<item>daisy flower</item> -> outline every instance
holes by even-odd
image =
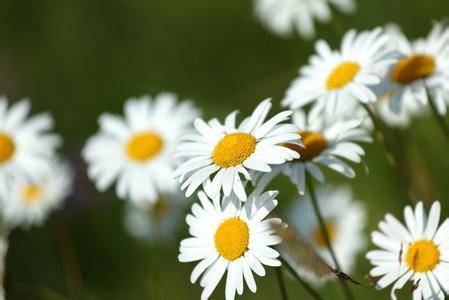
[[[372,89],[373,85],[379,84],[389,65],[394,62],[395,55],[385,48],[388,39],[380,27],[370,31],[365,31],[358,34],[355,30],[348,31],[343,38],[340,50],[331,50],[330,46],[323,40],[318,41],[315,46],[317,53],[310,58],[309,65],[301,68],[299,77],[293,82],[287,91],[282,103],[289,106],[293,109],[301,107],[313,102],[317,110],[322,110],[325,106],[328,113],[332,114],[342,111],[346,108],[348,99],[353,98],[363,103],[375,102],[377,98]]]
[[[440,203],[436,201],[432,205],[428,219],[424,211],[422,202],[417,203],[414,211],[409,205],[404,209],[405,227],[393,215],[387,214],[384,220],[379,223],[380,231],[373,232],[371,236],[374,244],[381,249],[368,252],[366,256],[375,267],[370,272],[371,276],[380,276],[377,286],[382,289],[394,283],[391,292],[392,299],[396,299],[395,291],[402,288],[409,280],[414,283],[413,299],[444,299],[449,292],[449,219],[445,220],[443,224],[439,227],[440,213]]]
[[[317,189],[317,196],[318,202],[330,239],[331,244],[343,271],[349,274],[353,269],[356,256],[363,248],[365,244],[363,232],[366,222],[366,211],[364,207],[361,203],[353,201],[352,191],[346,186],[338,187],[328,186],[324,186]],[[307,195],[293,202],[288,212],[288,219],[290,223],[302,237],[311,243],[328,264],[335,268],[332,258],[326,246],[325,237],[316,218],[309,196]],[[307,270],[303,269],[298,272],[304,275],[313,282],[323,282]]]
[[[83,151],[83,155],[88,164],[88,176],[95,181],[98,190],[104,191],[116,181],[116,192],[119,198],[127,198],[136,203],[141,205],[146,202],[153,202],[157,200],[158,195],[174,191],[177,187],[176,183],[172,178],[172,173],[176,163],[171,157],[179,141],[179,137],[187,133],[190,129],[191,123],[198,113],[189,102],[176,103],[176,95],[168,93],[161,93],[152,100],[148,95],[140,98],[131,98],[124,104],[124,117],[114,115],[107,113],[101,115],[99,119],[100,131],[94,136],[89,139]]]
[[[308,39],[313,38],[315,34],[314,19],[323,23],[331,21],[331,14],[330,3],[334,4],[338,9],[345,13],[353,13],[355,10],[355,0],[290,0],[255,0],[255,12],[265,26],[277,34],[283,36],[290,34],[295,30],[304,38]]]
[[[242,296],[245,281],[249,289],[254,293],[257,289],[253,273],[262,276],[266,275],[263,265],[278,267],[282,264],[278,259],[279,254],[269,246],[280,244],[281,238],[274,234],[272,227],[273,222],[281,225],[281,219],[264,219],[277,205],[276,197],[278,192],[271,191],[260,194],[250,194],[246,202],[241,202],[233,195],[224,201],[228,205],[220,204],[220,198],[212,202],[203,192],[197,193],[201,204],[195,203],[192,207],[192,214],[187,215],[186,221],[189,226],[189,232],[193,237],[182,240],[180,246],[180,253],[178,257],[180,262],[187,262],[200,261],[193,270],[191,276],[191,282],[195,283],[201,276],[200,284],[204,289],[200,299],[208,299],[227,270],[225,294],[227,300],[234,299],[236,292]]]
[[[422,111],[422,107],[429,102],[429,97],[432,98],[440,114],[445,114],[449,103],[449,29],[445,28],[440,24],[436,24],[429,34],[427,38],[410,42],[405,35],[401,32],[399,28],[391,26],[387,27],[387,32],[390,38],[389,48],[399,52],[401,57],[390,69],[383,84],[383,90],[386,90],[385,95],[389,110],[397,115],[410,108],[411,102],[413,103],[413,111]]]
[[[2,215],[4,223],[10,228],[21,225],[27,227],[31,225],[40,225],[52,210],[56,209],[61,203],[72,191],[72,174],[68,165],[58,160],[54,160],[49,163],[51,171],[44,174],[37,180],[29,180],[19,177],[14,180],[6,197],[1,199],[1,203]]]
[[[189,158],[188,160],[178,167],[174,174],[182,183],[181,190],[187,189],[185,196],[189,197],[202,183],[206,192],[212,198],[218,195],[222,189],[225,196],[229,196],[233,190],[241,201],[246,201],[246,194],[241,178],[241,173],[248,181],[252,178],[247,170],[255,170],[261,172],[271,172],[271,165],[275,165],[299,158],[299,153],[281,145],[284,143],[296,140],[299,144],[298,128],[291,124],[280,124],[284,121],[288,120],[292,112],[284,111],[265,121],[271,107],[269,98],[258,105],[252,115],[245,120],[236,128],[236,111],[228,115],[223,126],[217,119],[212,119],[207,123],[200,119],[195,120],[194,125],[199,134],[189,134],[183,138],[186,142],[180,145],[175,155],[177,157]],[[214,179],[210,177],[215,173]]]
[[[125,212],[124,222],[127,232],[132,236],[140,240],[147,242],[154,242],[159,243],[163,241],[166,242],[173,240],[175,232],[179,227],[180,223],[179,221],[182,217],[186,202],[184,197],[172,194],[172,195],[159,196],[157,200],[153,203],[150,203],[143,206],[136,206],[133,202],[128,202]]]
[[[57,148],[61,142],[60,137],[54,134],[47,132],[53,128],[53,120],[49,114],[43,113],[29,117],[31,106],[29,100],[22,100],[8,107],[8,102],[6,97],[0,97],[0,195],[4,196],[8,192],[11,181],[16,177],[20,177],[28,179],[36,179],[43,173],[48,172],[48,161],[55,153]]]
[[[287,163],[280,167],[283,173],[289,177],[292,182],[296,185],[300,194],[305,192],[306,182],[306,172],[310,173],[314,178],[320,182],[325,182],[325,177],[319,167],[320,165],[325,166],[349,178],[355,177],[355,172],[343,159],[356,163],[360,163],[365,153],[364,149],[356,143],[359,142],[371,142],[371,138],[368,132],[361,127],[363,120],[338,120],[335,118],[328,118],[322,115],[321,117],[316,116],[311,113],[307,115],[302,111],[298,109],[293,116],[293,123],[302,129],[299,132],[303,145],[291,144],[286,144],[286,146],[299,153],[300,158]]]
[[[390,127],[401,128],[406,128],[410,123],[413,118],[423,114],[426,110],[424,106],[418,102],[413,97],[409,97],[403,98],[400,102],[400,107],[394,108],[390,108],[391,102],[388,95],[384,95],[376,102],[375,106],[377,114],[382,120],[386,124]]]

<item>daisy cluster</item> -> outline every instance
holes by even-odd
[[[287,89],[280,103],[286,110],[271,115],[273,103],[271,99],[262,100],[250,114],[240,118],[238,110],[230,112],[223,120],[201,118],[200,110],[188,100],[179,101],[177,95],[168,92],[128,99],[124,105],[122,114],[102,113],[98,119],[98,131],[88,139],[82,151],[89,177],[101,193],[112,189],[118,198],[126,200],[124,224],[130,235],[148,242],[174,241],[189,198],[194,198],[190,213],[185,218],[190,236],[180,242],[178,260],[184,263],[196,262],[189,280],[203,287],[201,299],[209,299],[221,281],[225,277],[225,299],[232,300],[247,288],[253,293],[257,292],[256,276],[265,276],[269,267],[291,266],[292,273],[316,285],[330,279],[339,279],[334,274],[350,274],[355,268],[356,257],[366,247],[367,241],[363,233],[367,218],[366,206],[355,198],[349,186],[328,184],[328,171],[349,179],[356,177],[355,165],[364,163],[365,145],[372,142],[373,131],[385,126],[405,126],[429,106],[438,119],[446,115],[449,101],[449,29],[437,22],[426,38],[411,41],[394,25],[363,31],[349,30],[342,38],[339,48],[333,49],[324,39],[315,42],[315,52]],[[0,101],[0,198],[2,227],[5,233],[16,226],[39,224],[71,191],[72,175],[69,166],[56,155],[62,139],[52,132],[53,120],[47,113],[29,117],[30,105],[27,99],[11,105],[4,97]],[[396,291],[412,282],[414,299],[444,299],[449,292],[449,218],[440,225],[441,211],[440,202],[434,201],[427,218],[423,202],[404,209],[405,226],[389,213],[379,224],[379,231],[372,232],[371,241],[381,249],[368,252],[365,256],[374,266],[369,275],[380,279],[373,285],[381,290],[392,284],[391,298],[396,299]],[[348,13],[356,9],[354,0],[255,0],[256,12],[267,26],[277,33],[286,34],[295,29],[306,38],[314,36],[314,19],[324,22],[331,21],[331,6]],[[318,276],[311,266],[298,264],[291,252],[283,252],[282,234],[288,226],[302,248],[325,266],[325,276]],[[267,189],[277,176],[285,176],[299,194],[289,207],[286,220],[282,220],[273,213],[278,204],[279,191]],[[6,254],[7,244],[0,240],[0,255]]]
[[[178,101],[176,94],[163,92],[153,97],[145,96],[126,100],[122,115],[103,113],[98,120],[100,130],[87,141],[82,153],[88,165],[88,174],[100,192],[113,188],[118,197],[127,201],[124,223],[130,234],[145,241],[156,242],[174,240],[186,199],[195,195],[199,202],[194,202],[186,219],[190,236],[180,242],[179,262],[197,262],[190,279],[193,284],[198,281],[203,290],[201,298],[208,299],[225,276],[225,298],[229,300],[243,293],[245,286],[254,293],[257,289],[254,275],[265,276],[267,267],[280,267],[282,253],[273,248],[281,243],[281,233],[274,228],[290,226],[298,236],[334,273],[321,277],[292,261],[292,254],[282,258],[292,265],[295,272],[314,284],[318,284],[338,272],[350,273],[354,268],[356,255],[366,246],[363,230],[367,217],[365,206],[355,200],[349,187],[326,184],[327,169],[349,178],[356,177],[354,165],[363,163],[365,152],[363,146],[372,141],[372,132],[378,125],[373,115],[377,115],[388,125],[403,125],[429,105],[440,115],[445,115],[449,93],[449,30],[437,23],[427,37],[410,43],[395,25],[359,32],[350,29],[343,37],[339,49],[332,49],[327,42],[320,40],[315,43],[315,52],[292,82],[281,102],[287,109],[271,116],[272,99],[262,100],[250,115],[239,118],[238,110],[230,112],[222,121],[216,118],[204,119],[190,101]],[[373,233],[373,242],[384,250],[369,252],[368,257],[376,266],[370,275],[383,276],[376,286],[383,288],[396,280],[392,295],[408,281],[420,281],[414,292],[414,298],[427,297],[430,292],[440,298],[446,293],[449,271],[445,254],[444,224],[438,232],[435,219],[439,213],[439,204],[434,204],[429,221],[424,216],[422,204],[418,204],[412,225],[408,207],[406,211],[407,229],[390,216],[380,225],[382,233]],[[348,12],[356,6],[352,1],[258,0],[255,8],[275,31],[286,33],[295,25],[307,36],[313,32],[313,17],[326,22],[330,17],[329,4]],[[297,189],[298,195],[289,211],[286,223],[271,215],[277,204],[278,191],[266,189],[278,175],[285,175]],[[6,145],[3,151],[7,157],[7,141],[0,141]],[[314,182],[321,184],[315,194]],[[180,190],[186,194],[181,198]]]
[[[47,112],[30,116],[31,105],[29,100],[25,99],[10,105],[5,97],[0,97],[0,201],[3,238],[7,235],[10,230],[17,226],[24,226],[37,225],[43,222],[49,213],[60,205],[62,200],[71,192],[72,174],[69,165],[58,156],[57,151],[62,141],[60,136],[51,132],[53,125],[53,119]]]
[[[249,116],[237,123],[237,111],[231,112],[223,121],[213,118],[207,121],[198,118],[193,121],[195,131],[184,135],[174,154],[181,162],[173,174],[188,197],[198,191],[199,204],[195,203],[186,219],[191,237],[181,241],[179,258],[181,262],[198,262],[191,275],[192,284],[198,280],[203,289],[202,299],[208,299],[222,277],[226,276],[225,293],[226,299],[234,299],[236,294],[242,295],[245,284],[252,292],[257,291],[253,274],[265,276],[265,266],[279,267],[281,254],[272,248],[282,242],[273,224],[287,225],[277,218],[265,218],[277,206],[277,191],[264,191],[276,175],[285,174],[297,189],[300,197],[289,210],[289,222],[303,242],[311,246],[331,269],[348,273],[353,270],[356,256],[366,245],[363,233],[366,216],[365,206],[354,200],[349,187],[322,185],[315,194],[314,182],[326,183],[324,167],[349,178],[355,178],[354,164],[362,163],[365,152],[363,145],[370,142],[373,128],[379,126],[376,114],[388,125],[404,124],[416,111],[415,107],[434,106],[438,115],[445,114],[449,92],[447,60],[449,56],[449,30],[437,23],[427,38],[409,43],[405,36],[392,26],[359,32],[351,29],[343,36],[340,49],[333,49],[323,40],[316,42],[315,52],[287,90],[281,103],[290,109],[268,117],[272,104],[271,100],[263,100]],[[396,299],[395,291],[409,281],[414,283],[413,298],[418,299],[443,299],[448,292],[449,260],[445,257],[447,234],[446,221],[438,230],[439,204],[435,201],[429,219],[424,215],[422,203],[418,204],[414,215],[406,208],[406,228],[390,215],[380,225],[382,233],[373,233],[373,242],[383,250],[370,252],[367,257],[375,265],[371,276],[383,276],[375,287],[384,288],[395,281],[391,298]],[[294,267],[296,273],[315,284],[329,278],[317,278],[315,274],[291,261],[291,254],[283,258]],[[264,1],[280,5],[290,1]],[[315,1],[316,5],[325,5],[326,1]]]
[[[0,274],[0,299],[4,299],[3,276],[5,269],[5,259],[8,247],[8,235],[15,228],[19,226],[27,228],[33,225],[40,225],[52,211],[58,208],[71,191],[72,181],[72,173],[68,164],[57,153],[58,148],[61,144],[60,136],[51,132],[53,128],[53,119],[47,112],[30,116],[31,105],[29,100],[25,99],[12,104],[8,102],[7,98],[2,96],[0,100]]]

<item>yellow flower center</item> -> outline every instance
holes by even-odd
[[[283,145],[299,153],[300,155],[299,161],[304,162],[309,161],[318,156],[327,146],[327,142],[324,136],[317,132],[305,131],[299,131],[298,133],[301,137],[302,142],[304,145],[304,147],[294,144],[285,144]]]
[[[243,163],[255,150],[257,141],[255,137],[249,134],[245,133],[231,133],[233,134],[228,134],[221,139],[216,146],[212,154],[212,159],[215,164],[223,168],[227,168],[239,165]]]
[[[328,90],[337,89],[341,88],[347,84],[352,81],[359,71],[360,70],[360,66],[357,62],[344,62],[338,65],[330,74],[327,79],[326,86]]]
[[[405,261],[409,268],[415,272],[427,272],[432,270],[439,264],[440,260],[440,252],[438,248],[432,241],[425,240],[421,240],[415,242],[409,246],[406,254]]]
[[[313,237],[316,244],[317,245],[320,247],[322,247],[326,246],[326,239],[324,234],[320,227],[319,227],[315,229]],[[332,241],[335,237],[336,233],[336,229],[334,224],[331,222],[326,222],[325,224],[327,232],[329,236],[330,241],[332,242]]]
[[[430,56],[424,55],[415,55],[402,59],[398,62],[397,62],[392,71],[392,80],[396,82],[404,85],[420,79],[424,79],[430,76],[434,73],[436,66],[434,58]]]
[[[13,141],[9,135],[2,133],[0,133],[0,163],[3,163],[9,160],[13,155],[15,151],[15,146]]]
[[[126,152],[129,158],[135,161],[140,162],[144,162],[158,155],[164,146],[164,142],[161,137],[157,134],[153,132],[149,131],[145,131],[134,135],[130,138],[126,146]]]
[[[23,198],[27,204],[30,204],[36,201],[41,195],[41,190],[38,186],[34,185],[28,185],[23,188],[22,193]]]
[[[230,261],[236,260],[244,254],[247,249],[249,242],[249,229],[247,224],[243,221],[237,217],[233,217],[225,220],[221,223],[216,232],[214,239],[216,248],[219,254],[224,258]]]

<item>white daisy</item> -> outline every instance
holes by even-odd
[[[127,232],[132,236],[136,238],[150,243],[155,242],[155,243],[168,242],[174,240],[175,231],[179,228],[180,224],[179,220],[182,219],[186,202],[184,197],[176,195],[165,195],[159,197],[154,203],[150,203],[143,206],[136,206],[133,202],[128,202],[125,212],[124,222]]]
[[[299,159],[286,163],[280,167],[285,175],[287,175],[296,186],[301,194],[305,193],[306,182],[306,172],[310,173],[314,178],[320,182],[325,182],[325,177],[318,165],[325,166],[349,178],[355,177],[355,173],[351,167],[341,158],[356,163],[360,163],[365,153],[364,149],[355,142],[371,142],[371,138],[368,132],[361,127],[363,120],[338,120],[334,118],[328,118],[324,116],[319,117],[309,113],[307,116],[303,111],[299,110],[293,116],[293,123],[301,129],[300,133],[303,146],[291,144],[285,145],[302,155]]]
[[[42,174],[38,180],[29,180],[19,177],[14,180],[8,193],[1,201],[2,216],[7,228],[12,228],[19,225],[27,227],[31,225],[38,225],[42,223],[52,210],[58,207],[61,203],[72,191],[72,174],[68,165],[58,160],[54,160],[49,163],[50,171],[45,174]]]
[[[412,281],[414,285],[413,299],[445,299],[445,295],[449,294],[449,218],[439,227],[440,213],[440,202],[433,202],[428,219],[423,208],[423,203],[419,201],[414,210],[408,205],[404,210],[404,215],[406,226],[402,225],[393,215],[387,214],[384,220],[379,223],[380,232],[376,231],[371,234],[373,243],[382,249],[368,252],[367,257],[375,267],[370,271],[371,276],[380,276],[377,286],[382,289],[395,282],[392,288],[391,295],[392,299],[396,299],[395,291],[402,288],[408,281]]]
[[[189,102],[176,103],[176,95],[168,93],[161,93],[152,101],[149,96],[129,99],[124,106],[124,117],[117,116],[106,113],[99,117],[100,132],[89,139],[83,151],[83,155],[88,163],[88,173],[91,179],[95,181],[97,188],[102,192],[116,182],[116,192],[119,198],[127,198],[140,205],[146,202],[152,202],[156,200],[159,194],[169,193],[175,190],[177,186],[172,177],[173,170],[176,165],[171,156],[179,141],[179,137],[187,133],[190,129],[191,123],[198,113]]]
[[[50,115],[46,113],[42,113],[28,118],[31,106],[29,100],[23,100],[11,105],[8,109],[8,102],[6,97],[0,97],[0,195],[5,196],[8,191],[12,180],[16,177],[22,177],[22,179],[36,179],[43,173],[48,172],[48,161],[55,153],[56,149],[61,143],[60,137],[54,134],[47,132],[53,128],[53,121]]]
[[[199,134],[188,135],[183,138],[186,142],[179,147],[176,153],[176,157],[185,157],[189,159],[175,170],[175,176],[183,183],[181,189],[187,188],[186,193],[188,198],[202,184],[210,197],[215,198],[222,189],[225,196],[229,196],[233,190],[240,200],[245,201],[246,193],[240,176],[241,174],[248,180],[252,179],[247,170],[255,170],[261,172],[271,172],[270,165],[283,163],[299,157],[298,153],[289,149],[281,144],[294,140],[299,141],[298,128],[291,124],[279,124],[289,119],[292,111],[284,111],[265,121],[271,107],[271,100],[266,100],[259,104],[251,116],[247,118],[236,128],[236,120],[237,110],[228,115],[223,126],[217,119],[212,119],[207,123],[200,119],[195,120],[194,125]],[[215,173],[213,180],[209,178]]]
[[[278,267],[282,264],[278,259],[279,254],[269,246],[280,244],[281,239],[273,233],[272,223],[281,224],[281,219],[264,219],[277,205],[275,198],[278,193],[272,190],[259,195],[255,194],[250,194],[247,201],[243,203],[231,195],[232,199],[224,199],[227,205],[220,204],[220,199],[211,202],[203,192],[198,193],[201,204],[195,203],[192,207],[192,213],[187,216],[186,221],[190,228],[189,232],[193,237],[182,240],[180,246],[180,253],[178,258],[180,262],[187,262],[200,261],[193,270],[191,276],[191,282],[195,283],[201,275],[200,284],[204,289],[200,299],[208,299],[227,270],[225,299],[234,299],[236,291],[241,296],[244,288],[244,280],[252,292],[256,292],[256,284],[252,272],[264,277],[265,273],[264,265]]]
[[[285,36],[292,33],[296,30],[302,37],[308,39],[313,38],[315,34],[314,19],[322,23],[329,22],[332,17],[329,3],[334,4],[338,9],[345,13],[351,13],[355,11],[355,0],[255,0],[255,12],[265,26],[278,35]]]
[[[343,38],[340,50],[332,50],[325,41],[318,41],[315,46],[317,53],[310,58],[308,65],[300,69],[300,76],[292,83],[285,96],[283,104],[288,105],[293,109],[304,106],[313,102],[320,112],[325,106],[328,112],[332,114],[344,110],[347,106],[348,99],[353,98],[363,103],[375,102],[377,98],[372,89],[373,85],[379,84],[389,65],[394,62],[395,55],[385,48],[388,38],[383,32],[381,28],[377,28],[371,31],[365,31],[358,34],[355,30],[348,31]]]
[[[317,197],[319,206],[330,238],[331,244],[335,252],[338,261],[343,272],[350,273],[353,269],[357,254],[363,249],[365,242],[363,232],[366,222],[366,211],[364,207],[361,203],[353,201],[352,191],[346,186],[338,187],[324,186],[317,189]],[[288,219],[290,223],[302,237],[311,243],[328,264],[335,268],[332,258],[326,246],[325,237],[316,218],[309,196],[307,195],[295,201],[288,211]],[[299,270],[300,274],[303,274],[313,282],[322,282],[305,269]]]
[[[421,115],[427,111],[425,107],[413,98],[408,97],[401,100],[400,108],[395,111],[390,108],[390,102],[387,96],[379,98],[380,99],[375,105],[377,114],[383,121],[386,124],[390,127],[400,128],[404,128],[408,126],[413,118]]]
[[[410,42],[398,27],[387,26],[387,32],[390,38],[389,47],[393,50],[398,51],[401,55],[400,59],[392,66],[381,86],[385,93],[382,98],[386,98],[384,106],[387,106],[392,113],[400,116],[404,114],[411,116],[423,112],[423,106],[429,102],[429,97],[432,98],[440,114],[445,114],[449,103],[449,29],[445,28],[440,24],[436,24],[429,34],[427,38]],[[393,118],[389,117],[386,122]]]

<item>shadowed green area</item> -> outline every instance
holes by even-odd
[[[216,116],[221,118],[238,107],[245,115],[262,99],[273,96],[276,108],[283,93],[313,50],[313,42],[307,42],[296,37],[280,38],[265,30],[253,16],[251,1],[119,0],[102,1],[86,0],[2,0],[0,4],[0,92],[15,100],[25,97],[32,97],[35,111],[51,111],[55,118],[57,130],[64,136],[66,153],[81,174],[76,195],[69,200],[66,208],[52,216],[45,226],[26,231],[18,230],[12,233],[7,264],[6,287],[9,299],[45,299],[49,300],[76,299],[140,300],[145,299],[199,299],[200,287],[191,285],[189,279],[193,264],[180,264],[177,260],[177,243],[167,247],[150,247],[127,236],[122,225],[123,202],[115,199],[113,191],[98,195],[85,177],[84,165],[79,157],[79,152],[87,137],[97,130],[97,115],[105,111],[120,113],[125,98],[164,90],[175,91],[182,98],[192,99],[203,111],[206,118]],[[318,25],[318,35],[336,45],[341,36],[340,28],[367,29],[390,22],[398,23],[411,38],[427,34],[433,20],[445,18],[449,9],[449,1],[395,0],[359,0],[359,11],[351,17],[336,13],[332,24]],[[359,176],[350,182],[358,199],[366,204],[370,217],[367,233],[374,228],[387,211],[399,215],[408,198],[400,181],[386,159],[381,144],[367,146],[366,163],[370,171],[368,175],[361,166],[356,166]],[[449,166],[448,147],[434,119],[429,116],[416,121],[410,128],[399,133],[407,143],[394,142],[420,153],[422,166],[413,170],[412,178],[430,178],[435,184],[433,191],[443,203],[443,213],[447,218],[449,196],[448,175]],[[257,278],[258,291],[255,296],[247,290],[241,299],[278,299],[280,295],[273,270],[264,278]],[[279,213],[294,196],[294,188],[285,180],[279,180],[275,187],[281,191]],[[370,288],[352,287],[357,299],[388,299],[388,292],[379,293]],[[332,282],[320,290],[325,299],[344,299],[338,285]],[[291,299],[310,299],[295,281],[289,279],[286,285]],[[370,267],[361,254],[354,278],[368,285],[363,278]],[[330,182],[348,182],[330,172]],[[222,285],[212,299],[225,298]],[[185,228],[176,238],[177,242],[187,234]],[[409,299],[405,292],[402,299]]]

